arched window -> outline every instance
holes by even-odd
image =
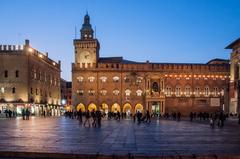
[[[136,91],[137,96],[141,96],[142,94],[142,89],[141,91],[140,89]]]
[[[201,88],[197,87],[195,89],[195,96],[198,96],[196,97],[200,96],[200,89]]]
[[[77,77],[78,82],[83,82],[84,78],[82,76],[78,76],[80,77]]]
[[[96,77],[91,76],[89,77],[88,78],[89,82],[94,82],[95,78]]]
[[[114,96],[115,95],[119,95],[120,91],[116,89],[114,90],[113,91]]]
[[[107,96],[107,90],[103,89],[104,90],[100,90],[101,95],[105,96],[106,94]]]
[[[95,90],[91,89],[88,91],[89,96],[93,96],[95,94]]]
[[[131,92],[128,88],[126,91],[125,89],[125,94],[126,96],[130,96]]]
[[[181,90],[180,86],[176,86],[175,93],[176,96],[181,96]]]
[[[118,82],[120,78],[118,76],[114,76],[113,79],[114,82]]]
[[[171,87],[170,86],[166,86],[166,93],[165,91],[166,96],[171,96]]]
[[[205,96],[209,96],[210,94],[209,87],[207,86],[205,86],[204,90],[204,94]]]
[[[153,82],[152,86],[152,90],[155,92],[159,92],[158,82],[157,84],[157,82]]]
[[[101,82],[105,83],[107,81],[107,77],[105,76],[101,76],[103,77],[100,77]]]
[[[185,94],[187,97],[191,96],[191,88],[188,84],[185,88]]]

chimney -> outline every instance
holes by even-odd
[[[46,56],[48,57],[48,52],[46,52]]]
[[[25,41],[25,45],[28,46],[29,46],[30,41],[27,39]]]

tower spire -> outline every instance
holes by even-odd
[[[81,33],[81,39],[85,40],[89,39],[93,39],[93,34],[94,32],[90,23],[90,15],[89,17],[88,12],[86,12],[86,15],[84,17],[84,24],[83,22],[82,27],[80,31]]]

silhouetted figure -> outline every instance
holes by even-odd
[[[151,118],[149,110],[147,110],[146,117],[146,123],[150,123],[151,122]]]
[[[134,114],[133,117],[133,121],[135,124],[136,118],[136,114]]]
[[[141,119],[142,115],[138,110],[137,114],[138,124],[142,123],[141,122]]]
[[[22,110],[22,117],[24,121],[25,119],[25,117],[26,113],[24,107]]]
[[[90,113],[88,109],[85,115],[85,118],[84,127],[88,121],[88,127],[90,127]]]
[[[177,121],[180,121],[181,119],[181,113],[179,111],[177,114]]]
[[[44,109],[43,113],[44,119],[46,116],[46,111]]]
[[[78,117],[80,125],[82,122],[82,110],[80,109],[78,113]]]
[[[101,118],[102,116],[100,111],[98,111],[100,110],[96,111],[96,114],[97,124],[100,129],[101,126]]]
[[[94,109],[93,109],[91,113],[91,116],[93,120],[92,125],[94,127],[96,127],[96,113]]]
[[[117,111],[117,116],[116,114],[117,118],[116,119],[120,121],[120,113],[121,112]]]
[[[29,120],[30,112],[28,108],[26,110],[26,120]]]

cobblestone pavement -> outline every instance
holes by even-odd
[[[101,128],[86,128],[79,124],[77,120],[63,117],[55,118],[47,118],[33,117],[28,121],[20,119],[22,118],[12,119],[0,119],[0,151],[26,152],[82,154],[98,154],[111,155],[113,154],[122,155],[130,153],[135,155],[144,156],[152,156],[183,155],[202,154],[206,155],[211,154],[225,154],[240,155],[240,127],[235,120],[230,120],[225,123],[225,127],[219,128],[211,129],[207,123],[183,121],[178,122],[169,120],[153,120],[151,124],[147,124],[143,123],[139,125],[129,120],[121,120],[120,122],[113,120],[103,120]]]

